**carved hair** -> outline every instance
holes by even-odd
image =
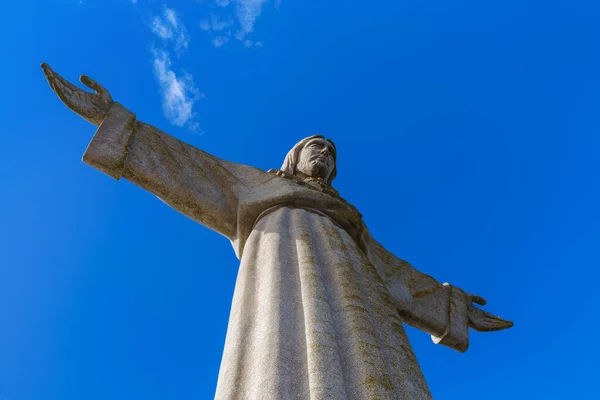
[[[325,139],[326,138],[322,135],[314,135],[303,139],[294,145],[294,147],[290,150],[286,156],[282,166],[280,169],[282,171],[289,174],[296,175],[297,169],[297,165],[300,157],[300,153],[309,142],[314,139],[320,138]],[[327,180],[327,183],[330,184],[335,178],[337,174],[337,166],[335,163],[333,170]],[[334,148],[335,150],[335,145],[333,141],[329,139],[326,139]]]

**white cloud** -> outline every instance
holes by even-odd
[[[218,36],[212,39],[212,41],[213,45],[218,48],[221,47],[226,44],[229,40],[229,38],[225,36]]]
[[[233,18],[230,16],[226,18],[222,18],[218,15],[212,12],[209,19],[205,19],[200,22],[200,29],[209,33],[213,45],[217,48],[221,47],[226,44],[229,40],[232,34],[231,29],[234,23]]]
[[[244,44],[244,47],[249,48],[255,47],[259,48],[262,47],[262,43],[261,41],[253,42],[252,40],[246,39],[243,44]]]
[[[166,19],[173,27],[177,28],[179,24],[179,22],[176,15],[174,10],[172,9],[166,8],[164,14],[164,15]]]
[[[217,15],[211,12],[210,16],[210,20],[203,19],[200,23],[200,29],[204,31],[214,31],[218,32],[230,27],[233,25],[233,21],[231,17],[226,19],[222,19]]]
[[[257,18],[262,12],[262,6],[269,0],[236,0],[236,15],[241,28],[236,35],[237,40],[243,40],[249,33],[253,32],[255,23]]]
[[[163,40],[167,42],[173,42],[175,51],[179,57],[188,47],[190,39],[185,26],[179,18],[175,10],[166,7],[162,17],[160,16],[155,17],[152,22],[152,31]]]
[[[163,20],[159,17],[155,17],[152,24],[152,32],[159,36],[161,39],[166,40],[170,39],[173,37],[173,33],[171,28],[165,24],[164,24]]]
[[[263,43],[257,42],[249,41],[249,35],[254,31],[254,27],[257,19],[262,13],[263,7],[269,0],[214,0],[216,5],[229,11],[231,15],[224,19],[220,19],[216,14],[211,13],[209,19],[203,19],[200,23],[200,29],[209,33],[209,35],[215,47],[221,47],[229,40],[232,35],[232,30],[236,31],[235,36],[246,47],[260,47]],[[282,0],[275,0],[275,6],[278,8]]]
[[[171,59],[167,51],[153,49],[153,67],[155,76],[159,83],[163,101],[162,107],[165,117],[173,124],[179,127],[187,125],[190,130],[197,131],[199,128],[198,124],[194,119],[195,115],[193,107],[197,100],[202,97],[196,88],[192,76],[184,71],[179,77],[173,69]]]

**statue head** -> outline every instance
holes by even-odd
[[[323,179],[329,185],[337,175],[336,160],[336,149],[334,143],[330,139],[326,139],[323,135],[314,135],[303,139],[296,144],[288,153],[280,170],[289,174]]]

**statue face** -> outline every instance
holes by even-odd
[[[334,169],[336,160],[336,156],[335,149],[331,143],[327,140],[322,138],[316,138],[311,140],[305,145],[300,154],[296,169],[303,174],[312,177],[327,180]]]

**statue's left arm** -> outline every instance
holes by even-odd
[[[446,283],[442,284],[432,277],[421,272],[412,267],[408,262],[400,259],[388,251],[379,243],[373,239],[366,231],[363,238],[368,250],[368,256],[372,264],[377,270],[389,292],[404,322],[430,334],[434,342],[445,345],[459,351],[463,352],[467,350],[469,343],[469,327],[478,331],[492,331],[510,328],[514,324],[475,307],[473,303],[485,305],[485,300],[465,292],[461,289]]]

